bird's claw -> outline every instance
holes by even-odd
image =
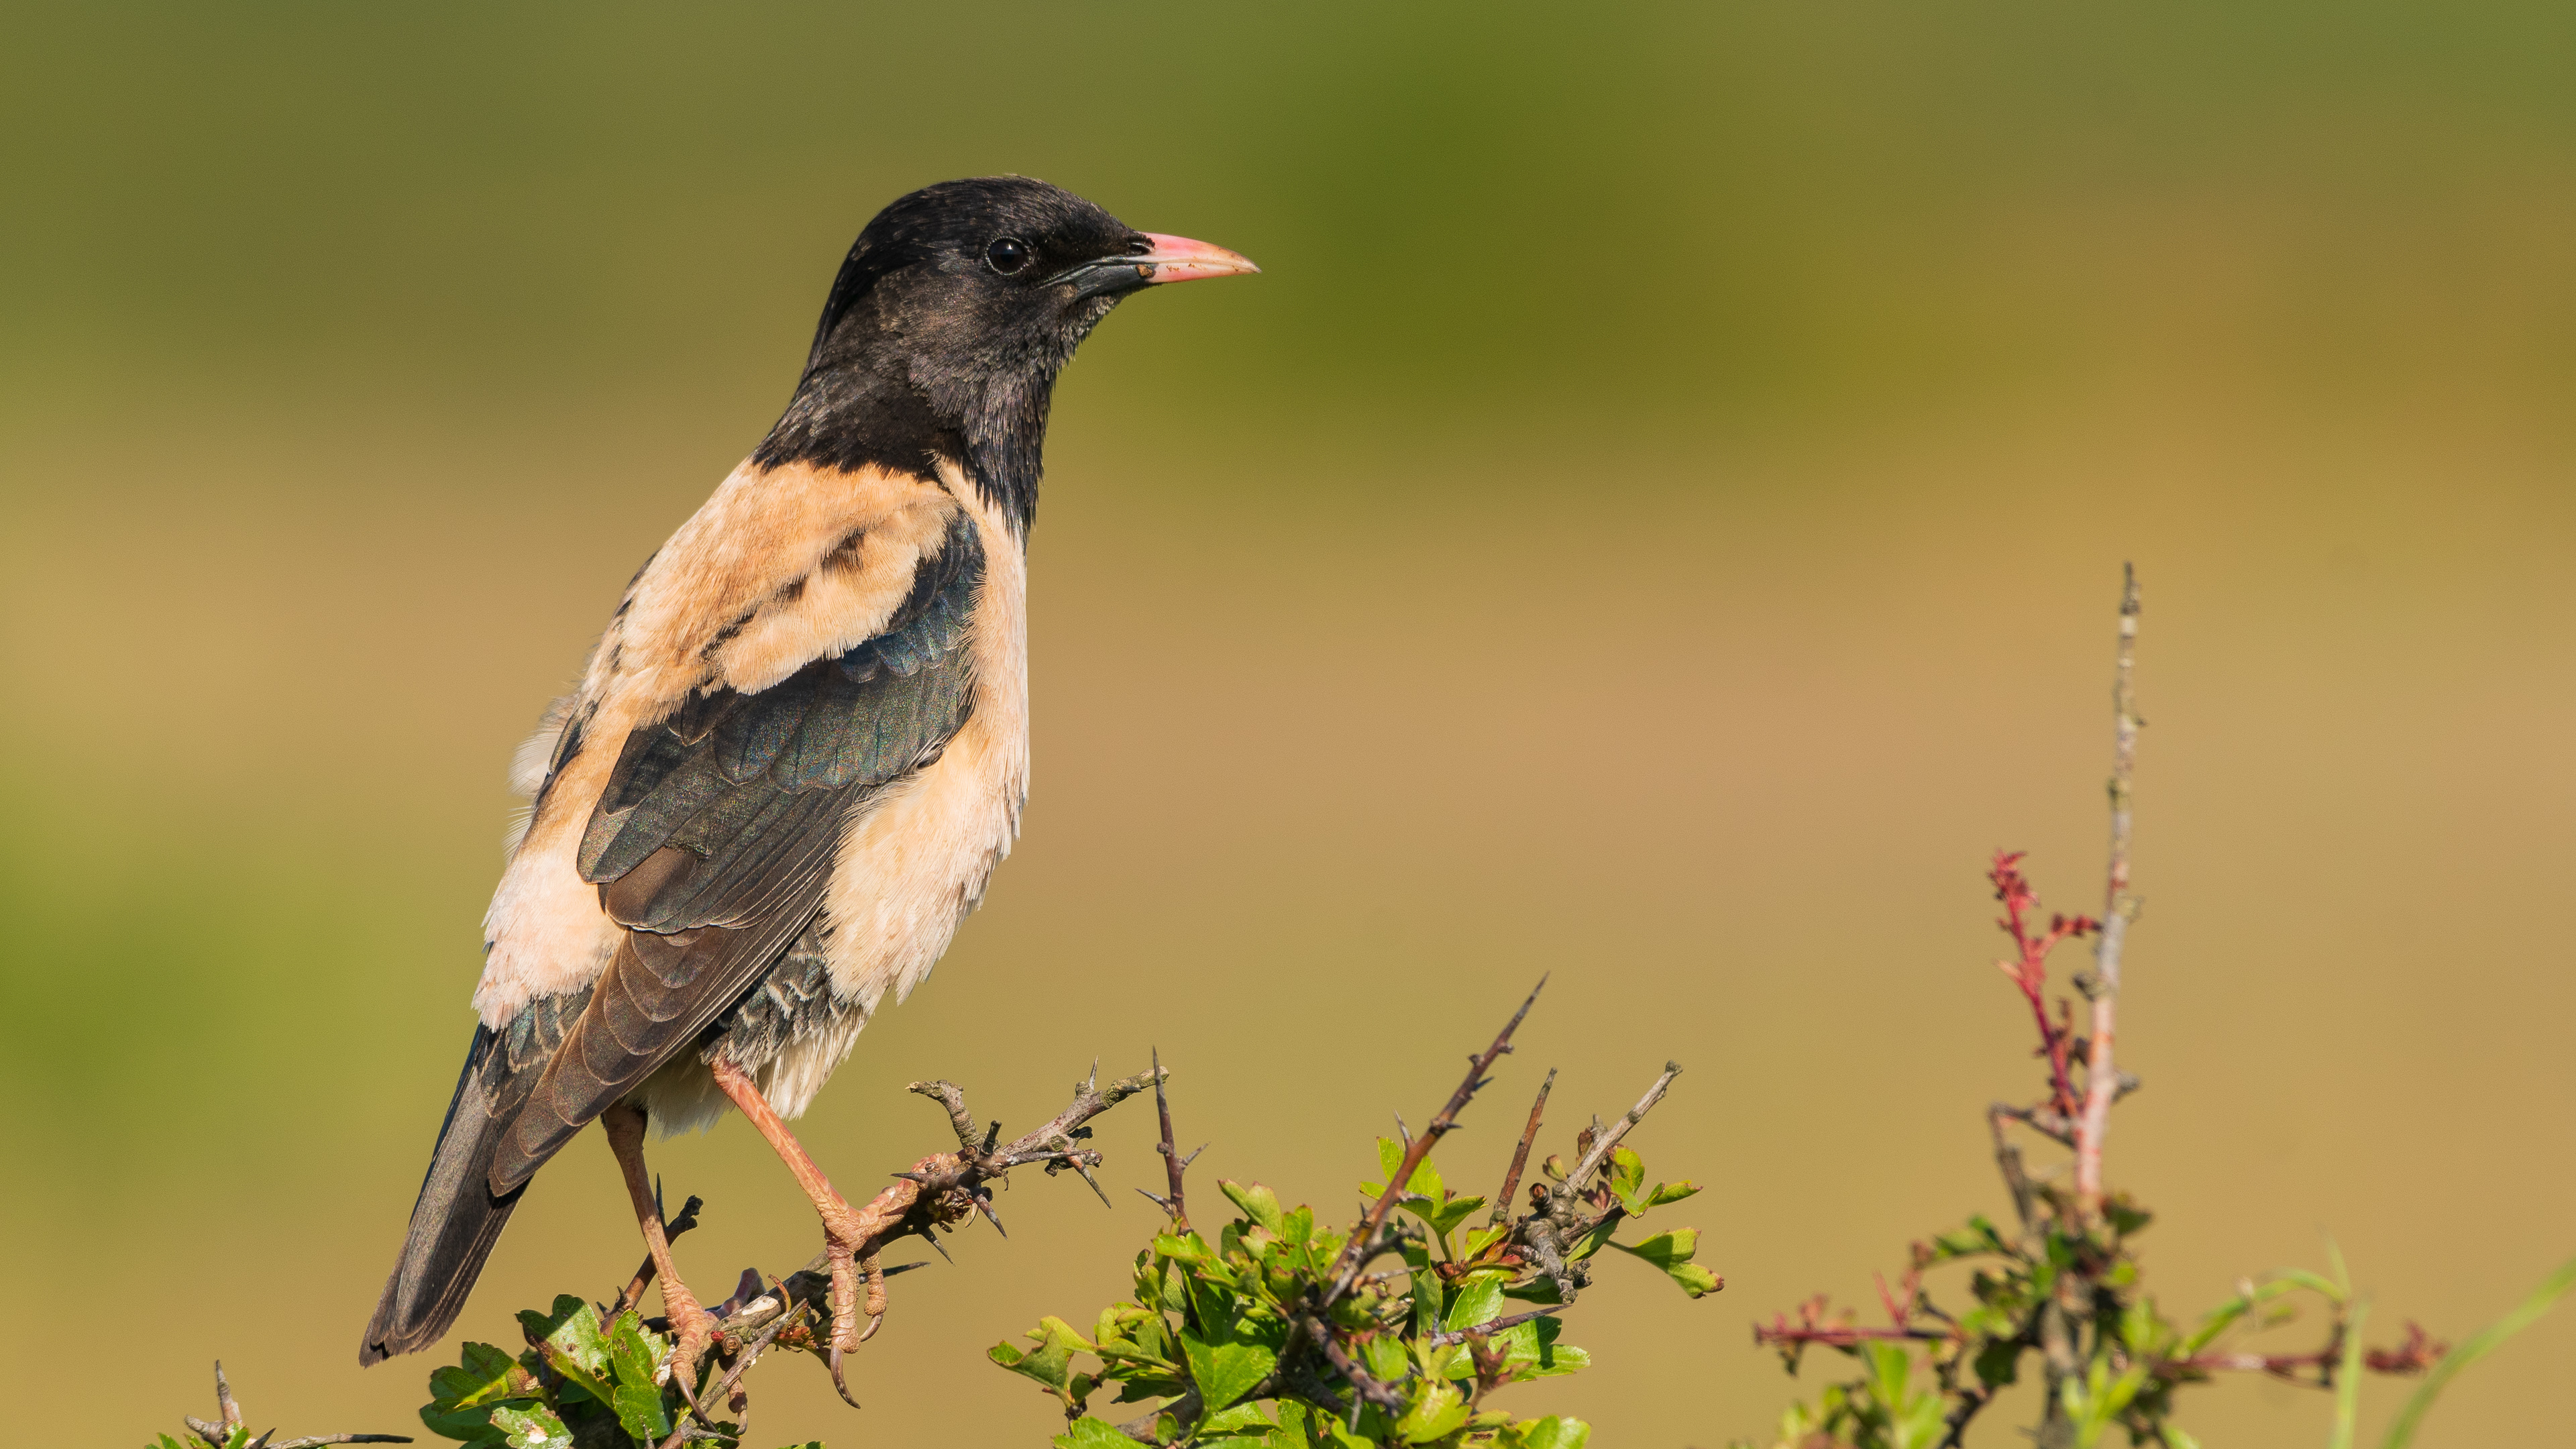
[[[832,1382],[846,1404],[855,1409],[862,1407],[851,1394],[844,1379],[844,1350],[837,1343],[829,1351],[827,1357]]]
[[[702,1361],[713,1343],[719,1324],[712,1314],[684,1296],[677,1302],[670,1301],[666,1292],[666,1312],[675,1333],[675,1344],[668,1362],[670,1378],[693,1413],[699,1410],[697,1398]]]
[[[827,1219],[826,1250],[831,1279],[830,1295],[832,1325],[826,1357],[836,1390],[852,1408],[861,1407],[849,1391],[844,1377],[846,1356],[874,1336],[883,1321],[887,1307],[885,1275],[874,1250],[861,1260],[849,1238],[856,1235],[835,1231]],[[861,1292],[862,1281],[865,1285],[864,1307]]]
[[[832,1325],[826,1360],[837,1392],[853,1408],[861,1407],[848,1389],[844,1376],[846,1355],[865,1340],[866,1335],[855,1331],[859,1305],[860,1271],[852,1250],[827,1229],[827,1255],[830,1265]]]

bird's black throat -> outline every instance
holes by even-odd
[[[931,187],[889,207],[862,233],[835,279],[792,401],[752,457],[764,468],[796,462],[850,470],[872,465],[935,477],[940,459],[954,461],[1024,536],[1035,512],[1052,385],[1083,340],[1120,298],[996,273],[984,257],[993,237],[1006,234],[1040,264],[1127,253],[1147,243],[1094,206],[1040,183],[1003,179]]]
[[[996,380],[979,390],[965,410],[941,406],[941,400],[907,378],[854,368],[833,368],[804,377],[785,412],[751,455],[763,470],[796,463],[850,472],[872,466],[936,479],[942,460],[958,465],[1025,537],[1033,520],[1043,468],[1043,442],[1054,378]]]

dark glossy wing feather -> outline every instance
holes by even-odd
[[[426,1347],[444,1334],[462,1307],[466,1294],[518,1201],[520,1189],[494,1193],[488,1184],[489,1167],[547,1062],[560,1047],[591,994],[586,991],[533,998],[501,1032],[477,1028],[412,1215],[404,1247],[362,1340],[360,1365]]]
[[[488,1172],[494,1193],[512,1191],[580,1128],[692,1044],[717,1017],[750,991],[815,918],[845,821],[875,794],[936,760],[971,710],[972,680],[965,642],[985,564],[973,523],[960,515],[937,551],[918,564],[911,590],[882,633],[840,656],[816,660],[768,690],[698,695],[667,721],[630,735],[586,831],[577,862],[585,879],[601,884],[604,907],[628,931],[573,1027],[527,1098]]]

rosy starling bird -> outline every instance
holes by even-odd
[[[666,1134],[711,1124],[731,1104],[756,1123],[814,1201],[842,1301],[848,1297],[854,1214],[782,1123],[804,1111],[888,992],[899,1002],[927,976],[1015,838],[1028,780],[1025,561],[1052,385],[1080,343],[1123,297],[1146,286],[1257,270],[1236,253],[1184,238],[1134,231],[1085,199],[1036,180],[1004,176],[937,184],[896,200],[866,226],[837,273],[794,395],[766,437],[629,582],[577,685],[519,752],[513,781],[533,802],[487,914],[475,1031],[399,1256],[361,1344],[361,1364],[428,1346],[450,1326],[532,1175],[589,1123],[601,1123],[625,1177],[684,1357],[694,1366],[714,1323],[675,1271],[641,1149],[647,1124]],[[832,1350],[836,1374],[856,1325],[839,1322]]]

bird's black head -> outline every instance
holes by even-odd
[[[1033,508],[1052,382],[1086,335],[1125,295],[1148,285],[1257,270],[1236,254],[1185,239],[1135,231],[1082,197],[1032,178],[994,177],[941,183],[909,194],[886,207],[863,230],[835,280],[793,401],[754,456],[764,467],[799,461],[851,469],[868,464],[929,471],[941,455],[957,462],[1024,524]]]

